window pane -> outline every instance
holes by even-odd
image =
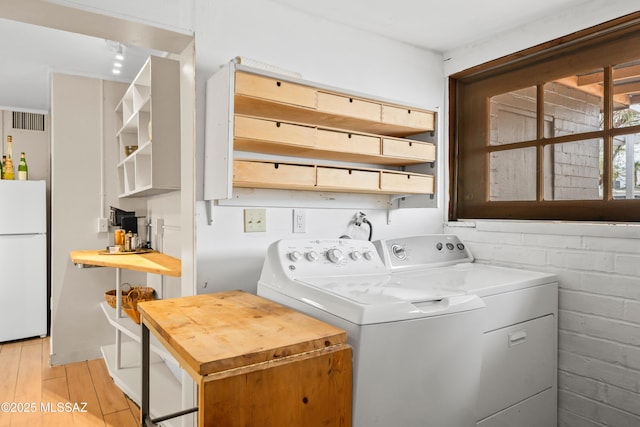
[[[583,133],[602,129],[602,110],[604,89],[603,84],[603,69],[598,69],[590,72],[577,74],[544,84],[544,112],[545,116],[544,137],[548,138],[561,136],[570,134]]]
[[[614,127],[624,127],[640,125],[640,61],[628,63],[614,67],[613,73],[614,85],[614,104],[614,113],[613,115]]]
[[[521,149],[509,150],[491,153],[490,160],[490,201],[515,201],[536,200],[536,149],[532,147]]]
[[[593,200],[602,199],[602,187],[603,139],[598,139],[545,146],[544,168],[545,172],[545,200]]]
[[[536,86],[531,87],[508,93],[495,96],[490,99],[490,145],[499,145],[532,140],[536,138]]]
[[[613,147],[613,162],[612,177],[613,199],[627,199],[640,198],[640,189],[639,185],[640,169],[640,133],[615,137]]]

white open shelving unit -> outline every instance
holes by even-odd
[[[118,187],[119,197],[142,197],[180,189],[180,136],[179,87],[179,61],[160,57],[151,56],[128,88],[115,110],[118,129],[116,136],[118,143],[119,161],[117,165]],[[135,147],[135,151],[127,156],[124,147]]]
[[[122,343],[121,353],[120,368],[116,369],[114,362],[117,353],[116,344],[101,347],[102,356],[106,362],[109,372],[117,386],[137,404],[141,404],[142,377],[141,368],[141,343],[131,341]],[[181,385],[162,359],[156,354],[152,353],[150,362],[151,390],[150,411],[155,416],[181,411]],[[177,418],[161,422],[163,426],[177,427],[181,426],[181,419]],[[112,374],[117,371],[117,375]],[[153,392],[158,389],[158,393]]]
[[[74,264],[80,268],[99,267],[109,267],[115,269],[116,304],[114,309],[106,302],[100,302],[100,308],[106,319],[116,332],[113,344],[102,346],[101,351],[109,373],[116,385],[135,402],[141,406],[142,398],[142,325],[136,323],[122,311],[122,269],[176,277],[181,276],[181,265],[180,260],[158,252],[112,256],[106,255],[97,250],[71,251],[71,257]],[[150,376],[152,399],[150,410],[153,416],[162,416],[169,412],[181,411],[183,385],[180,379],[183,375],[178,363],[168,350],[154,338],[149,345],[151,352]],[[159,425],[180,427],[180,421],[170,420]],[[162,298],[162,283],[157,297]]]
[[[117,386],[137,404],[141,406],[142,380],[141,340],[142,327],[121,311],[121,275],[120,268],[116,268],[116,294],[117,302],[115,310],[105,302],[100,303],[101,309],[107,320],[115,330],[115,343],[101,347],[101,352],[107,366],[108,371]],[[154,337],[151,342],[150,376],[151,380],[151,414],[158,416],[179,411],[181,410],[182,383],[177,378],[179,367],[177,361]],[[165,420],[161,425],[176,427],[181,425],[179,419]],[[175,372],[170,368],[169,364],[175,366]],[[160,390],[155,394],[152,390]]]
[[[100,305],[105,316],[109,323],[114,327],[136,342],[141,343],[141,326],[125,315],[117,316],[117,311],[109,306],[106,302],[102,302]],[[162,358],[171,362],[177,366],[177,362],[169,352],[160,344],[154,339],[152,339],[151,350]]]

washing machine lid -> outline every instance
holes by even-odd
[[[476,295],[483,297],[556,282],[557,278],[554,274],[502,267],[475,262],[473,263],[463,263],[445,267],[429,268],[404,272],[393,273],[394,279],[401,286],[412,288],[417,288],[421,286],[434,292],[443,292],[450,291]]]
[[[447,297],[464,294],[461,291],[434,289],[422,286],[403,286],[400,282],[392,280],[392,276],[376,277],[323,277],[305,280],[301,282],[338,296],[345,298],[358,304],[373,305],[387,304],[400,301],[413,302],[422,302],[437,301]]]
[[[435,289],[422,286],[414,288],[398,283],[392,275],[377,275],[373,276],[346,276],[306,278],[302,280],[296,280],[297,286],[287,287],[287,294],[305,303],[359,325],[391,322],[451,314],[484,307],[484,303],[476,295],[467,295],[460,291]]]

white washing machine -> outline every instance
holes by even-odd
[[[456,289],[432,288],[424,281],[417,286],[407,286],[392,275],[371,242],[345,239],[294,239],[278,241],[269,247],[258,286],[259,295],[293,308],[346,330],[350,344],[353,348],[353,426],[358,427],[471,427],[476,425],[476,407],[481,376],[481,357],[485,319],[485,305],[479,297]]]
[[[393,282],[406,289],[419,289],[426,288],[435,293],[460,292],[481,297],[487,307],[484,329],[481,380],[477,411],[477,427],[557,427],[557,337],[558,287],[556,275],[500,267],[473,262],[473,257],[465,246],[455,235],[425,235],[377,241],[375,245],[385,264],[392,273]]]

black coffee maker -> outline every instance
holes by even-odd
[[[137,233],[137,218],[135,215],[135,211],[125,211],[115,207],[111,206],[110,209],[110,217],[109,219],[110,225],[114,226],[119,227],[128,232]]]

